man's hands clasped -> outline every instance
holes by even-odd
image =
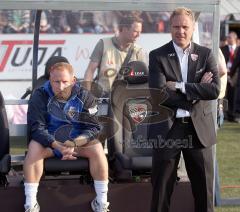
[[[62,158],[60,159],[65,160],[75,160],[77,159],[76,155],[77,157],[77,152],[73,151],[75,150],[74,147],[65,146],[64,143],[58,142],[59,141],[54,141],[52,144],[52,146],[53,148],[58,150],[62,155]]]

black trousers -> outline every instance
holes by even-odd
[[[190,180],[195,203],[195,212],[213,212],[213,180],[214,176],[213,167],[212,146],[207,148],[203,147],[199,140],[191,120],[190,117],[188,123],[183,123],[183,120],[176,119],[166,139],[158,141],[158,145],[153,151],[152,183],[153,190],[152,193],[151,212],[168,212],[170,208],[170,203],[171,197],[177,177],[177,169],[181,152],[182,151],[185,162],[187,172]]]
[[[227,83],[226,96],[226,97],[228,101],[228,106],[227,117],[228,121],[234,121],[235,117],[235,94],[236,96],[235,91],[235,87],[233,87],[229,84],[231,83]]]

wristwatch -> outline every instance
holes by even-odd
[[[180,82],[176,82],[175,85],[176,90],[181,92],[182,90],[182,83]]]

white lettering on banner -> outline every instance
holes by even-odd
[[[76,53],[76,57],[75,58],[76,60],[80,60],[81,58],[84,59],[88,59],[90,57],[90,53],[88,48],[84,48],[84,49],[80,47],[78,47]]]

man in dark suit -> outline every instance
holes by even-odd
[[[240,67],[240,48],[238,47],[236,51],[235,49],[235,57],[229,73],[228,74],[230,83],[228,83],[234,87],[231,87],[233,98],[233,108],[232,106],[233,111],[232,113],[234,117],[233,121],[239,123],[240,123],[240,73],[239,75]],[[228,94],[230,93],[229,91]]]
[[[234,57],[234,55],[237,49],[237,41],[238,37],[236,33],[236,32],[231,31],[228,35],[227,38],[227,45],[225,45],[222,47],[221,48],[223,54],[228,68],[230,69],[233,63]]]
[[[195,204],[195,212],[213,212],[213,153],[212,147],[216,142],[216,136],[212,106],[212,101],[218,98],[220,88],[220,84],[216,62],[210,49],[191,42],[192,35],[194,30],[195,21],[192,11],[186,8],[177,8],[172,14],[170,18],[172,41],[161,47],[150,52],[149,63],[149,84],[150,88],[156,88],[167,93],[168,97],[162,104],[173,110],[175,115],[164,122],[159,123],[159,130],[163,125],[168,127],[167,132],[157,130],[156,126],[150,128],[150,133],[151,139],[155,138],[158,142],[154,142],[152,176],[153,194],[152,199],[151,212],[169,212],[171,196],[177,176],[177,168],[181,151],[183,154],[187,172],[191,183]],[[159,99],[153,96],[152,99]]]
[[[236,91],[235,86],[232,79],[231,80],[231,76],[233,76],[230,70],[235,68],[236,67],[232,68],[233,64],[236,64],[236,60],[238,60],[236,54],[238,50],[237,43],[237,39],[238,37],[236,33],[232,31],[228,34],[227,39],[228,44],[222,47],[221,49],[225,59],[226,65],[227,63],[228,73],[228,81],[227,86],[226,97],[228,101],[228,106],[227,117],[228,121],[235,121],[235,105],[236,101],[235,96],[236,98],[235,89]]]

